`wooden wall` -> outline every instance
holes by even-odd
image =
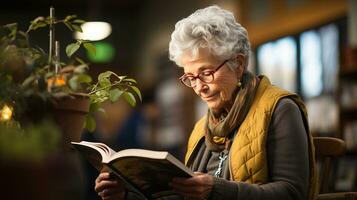
[[[329,22],[342,17],[347,16],[348,10],[348,0],[290,0],[266,0],[264,5],[260,3],[263,1],[257,0],[239,0],[237,4],[238,9],[236,15],[238,19],[244,27],[246,27],[249,33],[251,43],[253,48],[264,42],[295,33]],[[258,11],[264,11],[263,15],[262,13]],[[256,12],[255,16],[251,14]]]

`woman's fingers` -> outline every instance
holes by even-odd
[[[199,174],[198,174],[193,177],[189,178],[174,178],[172,181],[173,184],[178,184],[188,186],[194,186],[198,185],[205,186],[212,186],[213,184],[213,178],[212,176],[207,174],[201,174],[203,173]]]
[[[96,184],[103,180],[107,180],[110,179],[110,173],[108,172],[103,172],[99,174],[95,181]]]
[[[197,187],[189,186],[178,184],[172,183],[171,186],[174,190],[175,191],[180,194],[191,193],[197,193],[198,191],[197,192]]]
[[[110,173],[106,172],[101,172],[103,173],[100,173],[95,182],[95,187],[94,189],[103,200],[119,199],[123,199],[124,195],[125,195],[125,191],[124,187],[120,181],[111,177]]]
[[[125,191],[120,188],[108,188],[106,189],[105,189],[98,193],[98,195],[102,197],[103,198],[105,198],[120,194],[124,192]]]
[[[188,178],[174,178],[170,185],[176,192],[186,197],[189,197],[189,199],[205,199],[209,196],[213,186],[213,178],[212,176],[207,174],[197,173],[194,177]]]
[[[122,188],[122,185],[116,180],[103,180],[99,182],[95,185],[94,191],[95,190],[96,192],[100,192],[105,189],[110,188]]]

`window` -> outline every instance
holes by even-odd
[[[305,99],[314,98],[323,95],[333,95],[336,89],[339,64],[339,43],[340,31],[337,23],[333,23],[321,27],[310,30],[294,35],[282,38],[262,44],[257,49],[256,71],[260,74],[267,75],[273,84],[290,91],[299,93]]]
[[[322,92],[323,86],[322,73],[321,44],[320,35],[315,31],[309,31],[301,34],[300,39],[301,49],[300,47],[301,52],[300,56],[301,68],[301,88],[302,96],[306,98],[310,98],[315,96],[319,96]]]
[[[297,92],[296,81],[297,66],[296,57],[296,44],[295,40],[291,37],[286,37],[273,42],[268,43],[261,46],[258,50],[258,57],[259,73],[263,74],[268,76],[273,84],[294,92]]]
[[[290,91],[298,93],[305,101],[309,115],[309,122],[311,131],[318,134],[329,135],[333,135],[337,129],[338,123],[338,108],[335,96],[338,82],[339,56],[339,52],[341,37],[345,31],[339,20],[337,22],[289,36],[265,43],[259,46],[256,51],[256,71],[267,76],[273,84]],[[321,116],[324,116],[324,120],[321,120]]]

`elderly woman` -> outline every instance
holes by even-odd
[[[171,184],[174,190],[182,197],[189,199],[262,199],[266,200],[275,199],[279,200],[296,199],[303,200],[315,198],[316,176],[314,163],[314,151],[311,137],[309,133],[305,106],[297,95],[273,86],[265,76],[255,76],[247,70],[250,48],[246,29],[236,22],[232,13],[216,6],[212,6],[197,11],[188,17],[183,19],[176,24],[169,46],[170,58],[179,66],[183,67],[184,73],[180,78],[182,83],[193,90],[208,106],[207,114],[197,122],[190,136],[186,157],[186,165],[196,172],[196,176],[189,178],[174,178]],[[108,194],[118,194],[118,199],[123,198],[125,193],[118,182],[110,181],[108,174],[102,173],[96,180],[96,190],[104,199],[114,197]],[[109,188],[116,188],[111,190],[102,191]]]

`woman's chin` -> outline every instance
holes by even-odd
[[[208,106],[209,109],[213,111],[219,110],[221,107],[218,103],[219,102],[206,102]]]

